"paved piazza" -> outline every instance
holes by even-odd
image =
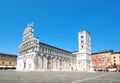
[[[26,72],[10,71],[0,71],[0,83],[120,83],[120,73],[116,72],[99,72],[95,73],[83,72],[61,72],[63,71],[59,72],[48,72],[50,71],[42,72]]]

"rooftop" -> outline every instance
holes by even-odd
[[[12,56],[16,56],[17,58],[17,55],[13,54],[4,53],[0,52],[0,55],[5,55]]]
[[[60,50],[68,53],[73,53],[71,52],[60,48],[50,45],[40,42],[38,43],[52,48]]]

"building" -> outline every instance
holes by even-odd
[[[17,58],[17,55],[9,54],[4,53],[0,53],[0,69],[16,69],[16,65],[17,61],[16,62]]]
[[[78,33],[78,51],[79,52],[73,53],[77,55],[76,63],[77,65],[77,70],[80,71],[93,71],[92,67],[92,63],[90,58],[91,54],[91,40],[90,33],[86,30],[82,30],[82,31]]]
[[[33,24],[28,24],[28,25],[23,33],[23,36],[22,41],[18,48],[19,48],[19,51],[17,61],[17,70],[20,71],[75,71],[76,69],[76,56],[70,52],[63,49],[58,48],[41,42],[40,43],[39,39],[40,38],[34,37],[34,28]]]
[[[112,50],[102,50],[104,51],[95,52],[97,53],[92,53],[91,59],[92,57],[92,62],[93,66],[96,71],[106,71],[110,68],[117,68],[118,71],[120,71],[120,52],[115,52]]]
[[[112,67],[117,68],[118,71],[120,71],[120,52],[113,52],[111,56],[111,60],[112,64],[111,65]]]
[[[97,71],[104,71],[108,69],[110,67],[111,67],[112,62],[111,61],[111,55],[113,52],[113,50],[103,50],[105,51],[95,52],[97,53],[92,53],[92,56],[91,56],[94,69]]]

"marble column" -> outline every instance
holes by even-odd
[[[49,69],[51,70],[53,67],[53,61],[52,57],[50,57],[49,62]]]
[[[57,65],[55,64],[57,64],[56,59],[56,57],[53,57],[53,70],[56,70]]]
[[[60,70],[63,70],[64,68],[64,58],[61,58],[60,61]]]
[[[45,60],[46,58],[45,63],[45,70],[47,70],[47,67],[48,63],[47,65],[48,60],[46,55]]]
[[[71,70],[71,69],[70,65],[71,67],[70,59],[68,63],[69,63],[69,70]]]
[[[48,60],[47,64],[47,68],[49,71],[50,67],[50,57],[48,57],[47,60]]]
[[[41,71],[42,67],[42,55],[41,55],[39,56],[38,57],[38,69],[40,69]]]
[[[72,69],[73,71],[77,69],[75,68],[76,66],[76,63],[73,59],[72,62]],[[83,64],[82,66],[84,66]]]
[[[69,64],[67,59],[66,62],[66,70],[69,70]]]
[[[45,70],[45,56],[43,56],[42,59],[42,69]]]
[[[64,58],[63,65],[63,70],[66,70],[66,60]]]
[[[50,70],[52,69],[52,63],[53,63],[51,55],[50,57],[49,55],[47,65],[47,69]]]
[[[70,60],[70,70],[73,71],[72,60]]]
[[[60,60],[61,59],[57,58],[57,62],[56,67],[59,72],[60,69]]]
[[[70,59],[68,59],[67,62],[67,69],[70,70]]]
[[[47,61],[47,56],[43,56],[43,70],[47,70],[47,63],[48,59]]]
[[[44,68],[44,56],[41,57],[42,61],[42,71]]]

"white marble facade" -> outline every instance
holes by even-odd
[[[45,44],[45,43],[40,42],[38,38],[36,37],[34,37],[34,28],[33,24],[28,24],[28,25],[25,30],[23,34],[23,38],[21,43],[18,48],[19,48],[19,51],[17,61],[17,70],[20,71],[75,71],[76,69],[76,56],[70,52],[53,46]]]

